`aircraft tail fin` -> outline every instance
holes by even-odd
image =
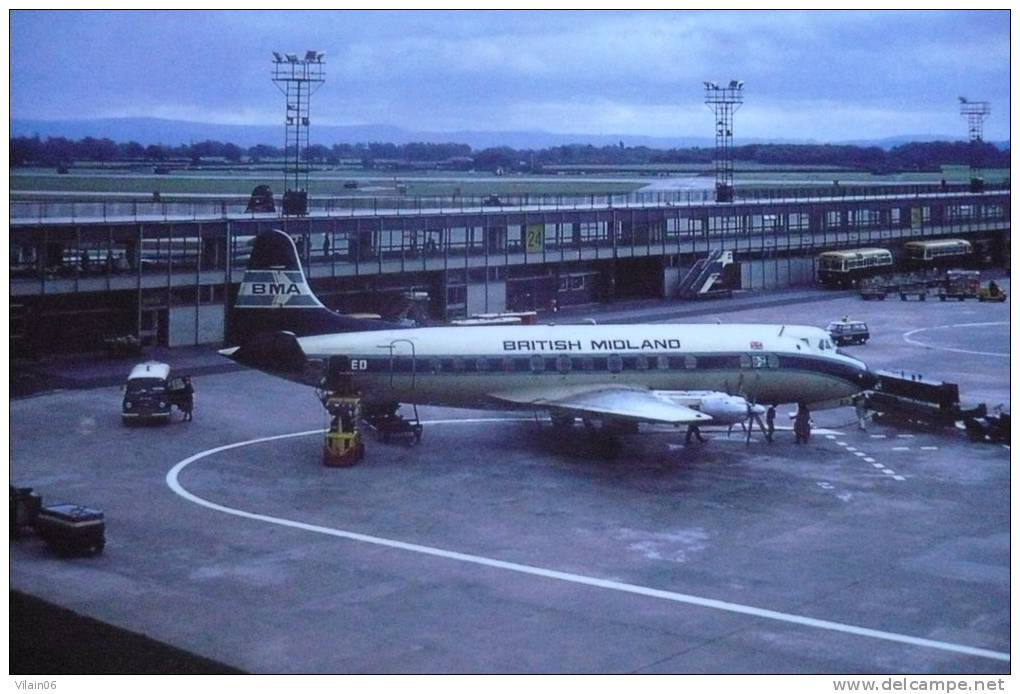
[[[260,335],[286,331],[298,337],[313,335],[401,328],[399,324],[384,321],[349,317],[330,310],[321,303],[308,284],[293,239],[283,231],[271,230],[260,233],[255,237],[253,249],[236,298],[228,319],[230,341],[235,344],[244,344]]]

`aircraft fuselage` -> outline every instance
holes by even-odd
[[[399,402],[475,408],[507,408],[507,393],[524,402],[528,390],[545,393],[601,384],[661,390],[710,390],[744,396],[759,403],[776,402],[830,403],[867,389],[868,371],[862,362],[837,352],[826,332],[815,327],[741,324],[658,324],[654,325],[441,327],[310,336],[297,339],[307,359],[302,381],[318,386],[330,368],[349,371],[352,383],[368,402]]]

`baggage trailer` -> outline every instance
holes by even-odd
[[[877,370],[878,381],[874,389],[866,395],[864,402],[866,408],[874,411],[873,420],[895,422],[931,428],[950,427],[961,421],[965,422],[985,417],[988,408],[983,404],[970,408],[961,407],[958,384],[926,380],[919,375]]]
[[[85,556],[96,555],[102,552],[105,546],[105,519],[102,511],[84,506],[68,503],[62,503],[43,507],[38,514],[35,525],[37,534],[44,539],[52,550],[61,555],[68,556]]]
[[[962,301],[969,298],[978,298],[981,286],[980,281],[980,275],[979,271],[961,270],[948,270],[945,279],[939,287],[938,296],[940,301],[951,299]]]

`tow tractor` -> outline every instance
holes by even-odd
[[[979,302],[1003,302],[1006,300],[1007,296],[993,280],[989,284],[987,287],[981,287],[978,292],[978,298]]]
[[[365,447],[361,440],[359,421],[361,409],[360,398],[347,396],[329,392],[322,403],[330,416],[330,425],[325,437],[325,443],[323,449],[323,464],[329,467],[348,467],[354,465],[363,458]]]
[[[361,402],[360,394],[354,389],[350,367],[350,360],[345,357],[338,357],[329,360],[328,370],[317,393],[321,402],[329,417],[329,425],[325,437],[322,456],[323,464],[329,467],[348,467],[354,465],[363,458],[365,450],[360,431]]]

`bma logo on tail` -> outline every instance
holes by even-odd
[[[235,308],[305,308],[322,306],[309,287],[302,272],[298,271],[283,271],[249,270],[243,277]]]

